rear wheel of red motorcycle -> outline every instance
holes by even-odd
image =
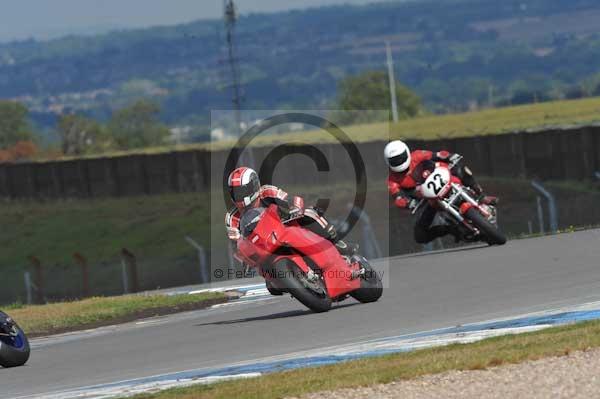
[[[282,277],[282,281],[286,288],[286,292],[290,293],[294,298],[313,311],[318,313],[330,310],[332,302],[328,295],[324,282],[321,278],[311,282],[307,275],[292,261],[285,259],[276,263],[275,267]]]
[[[504,245],[507,240],[506,236],[496,227],[489,222],[476,208],[471,208],[465,213],[465,217],[470,220],[475,227],[477,227],[490,245]]]
[[[383,293],[383,285],[380,276],[367,262],[362,265],[365,270],[364,274],[361,278],[361,288],[351,293],[350,295],[361,303],[377,302]]]

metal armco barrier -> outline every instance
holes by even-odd
[[[532,187],[547,199],[548,205],[549,220],[550,226],[550,231],[555,234],[558,230],[558,211],[555,198],[548,190],[546,190],[542,184],[536,181],[531,181]],[[538,215],[540,215],[540,221],[540,225],[543,226],[543,217],[541,217],[543,213],[540,213],[541,206],[541,202],[538,196]]]
[[[0,198],[16,199],[91,198],[122,197],[171,193],[202,192],[210,189],[211,165],[224,164],[228,151],[185,150],[176,152],[35,163],[6,164],[0,165]],[[420,140],[408,140],[409,147],[436,150],[444,149],[462,154],[477,175],[492,177],[536,177],[541,179],[566,180],[580,180],[592,178],[600,168],[600,125],[533,132],[518,132],[510,134],[444,139],[428,141]],[[373,180],[385,179],[386,169],[381,152],[387,142],[381,141],[357,143],[366,165],[372,165],[374,172],[367,177]],[[338,144],[316,144],[312,146],[324,151],[332,165],[346,155],[343,147]],[[277,172],[293,177],[313,166],[310,159],[280,166],[284,169]],[[346,170],[331,170],[331,181],[344,182],[349,178]],[[273,147],[253,147],[255,160],[263,159]]]

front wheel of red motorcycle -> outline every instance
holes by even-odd
[[[473,225],[482,233],[489,245],[504,245],[507,241],[506,236],[495,226],[490,223],[477,209],[473,207],[465,213],[465,217],[470,220]]]
[[[332,302],[327,293],[325,285],[321,277],[317,276],[309,276],[300,269],[293,261],[287,259],[283,259],[274,264],[276,268],[284,286],[286,287],[285,291],[289,293],[296,299],[308,308],[317,313],[325,312],[331,309]]]
[[[361,288],[350,294],[355,299],[362,303],[369,303],[378,301],[383,293],[383,286],[382,281],[378,273],[374,270],[372,266],[367,263],[366,259],[363,258],[363,267],[365,271],[361,278]]]

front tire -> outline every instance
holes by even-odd
[[[361,288],[351,293],[350,295],[361,303],[369,303],[378,301],[383,293],[383,285],[380,277],[376,271],[364,259],[361,263],[363,268],[365,269],[365,274],[359,278],[361,278]]]
[[[15,324],[15,328],[17,333],[17,337],[0,337],[0,366],[7,368],[18,367],[24,365],[29,360],[30,354],[30,347],[29,342],[24,332],[19,326]],[[0,312],[0,318],[5,317],[4,313]]]
[[[506,237],[497,227],[493,225],[481,214],[477,208],[473,207],[465,213],[465,217],[470,220],[473,225],[478,229],[484,237],[488,244],[493,245],[504,245],[507,241]]]
[[[308,276],[292,261],[288,259],[282,259],[275,264],[275,268],[281,277],[282,282],[285,287],[285,291],[289,293],[296,299],[311,310],[317,313],[326,312],[331,309],[332,302],[328,295],[324,282],[320,276],[315,282],[309,281]]]

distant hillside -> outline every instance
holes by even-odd
[[[368,69],[382,69],[384,60],[384,40],[393,44],[398,79],[419,93],[430,110],[443,112],[490,104],[515,104],[567,97],[578,97],[600,93],[600,79],[596,75],[600,61],[600,4],[594,0],[426,0],[415,2],[387,3],[365,6],[339,6],[275,14],[242,16],[238,28],[238,50],[244,76],[245,108],[330,107],[335,99],[337,81],[344,76]],[[97,118],[106,118],[113,109],[138,97],[150,97],[163,103],[163,120],[171,124],[207,124],[210,109],[231,107],[222,21],[212,20],[176,26],[118,32],[97,36],[74,36],[45,42],[23,41],[0,45],[0,98],[17,98],[27,103],[39,125],[52,125],[54,114],[69,109],[81,110]]]

